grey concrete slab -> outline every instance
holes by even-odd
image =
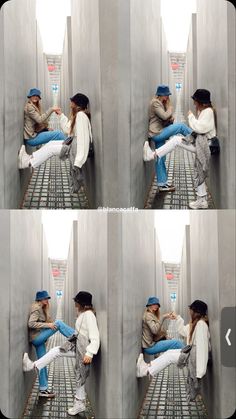
[[[1,346],[1,377],[4,377],[1,387],[1,410],[6,417],[19,417],[23,412],[24,406],[32,386],[33,379],[33,375],[25,376],[22,371],[22,356],[23,352],[28,351],[33,357],[33,352],[28,343],[28,331],[27,324],[30,305],[34,300],[36,291],[42,289],[42,260],[41,235],[41,214],[38,212],[22,213],[18,211],[1,211],[0,216],[0,228],[1,234],[4,234],[4,240],[1,240],[1,255],[0,262],[1,268],[0,272],[1,304],[4,313],[0,320],[1,324],[2,337],[5,344]]]
[[[36,87],[38,82],[43,93],[45,90],[45,79],[43,76],[43,71],[45,65],[39,33],[36,26],[36,4],[35,0],[16,0],[6,2],[1,9],[0,13],[1,19],[1,39],[0,43],[1,59],[1,93],[0,140],[1,154],[0,169],[1,173],[0,194],[1,197],[0,208],[18,208],[30,175],[29,171],[19,172],[17,165],[17,152],[23,142],[23,110],[29,88]]]
[[[216,201],[216,207],[222,209],[235,208],[235,10],[233,6],[230,2],[219,0],[210,0],[206,2],[203,0],[198,0],[197,5],[197,84],[198,88],[206,88],[212,92],[212,102],[216,107],[218,118],[218,135],[221,145],[221,151],[220,156],[212,156],[211,163],[209,181],[209,187],[212,192],[214,201]]]
[[[235,369],[221,366],[220,341],[220,315],[221,309],[225,306],[235,306],[235,211],[227,211],[213,211],[207,212],[201,211],[190,215],[190,241],[191,263],[191,299],[201,299],[207,302],[209,309],[209,315],[211,339],[212,351],[212,365],[209,366],[207,373],[203,380],[204,384],[203,389],[204,399],[210,417],[230,417],[233,413],[235,409],[235,393],[234,389],[235,377]]]

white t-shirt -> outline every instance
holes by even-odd
[[[75,326],[76,331],[82,335],[88,338],[89,342],[89,344],[86,349],[86,355],[92,358],[93,356],[97,354],[100,344],[100,338],[96,318],[94,314],[91,310],[87,310],[87,311],[80,313],[76,321]]]
[[[203,110],[202,110],[197,118],[191,113],[188,117],[189,126],[197,133],[200,134],[205,134],[208,139],[212,138],[216,136],[216,129],[215,124],[214,113],[212,108],[207,108]]]
[[[209,328],[204,320],[199,320],[195,328],[194,333],[194,338],[192,344],[196,346],[196,374],[197,378],[201,378],[205,375],[207,367],[208,360],[210,348],[210,339]],[[178,315],[176,322],[177,329],[180,335],[187,338],[187,344],[190,344],[190,325],[184,325],[184,320]]]

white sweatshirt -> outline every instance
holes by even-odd
[[[196,374],[197,378],[201,378],[205,375],[207,367],[209,353],[210,347],[210,338],[209,329],[205,321],[199,320],[194,331],[193,345],[196,345]],[[177,330],[182,336],[187,338],[187,344],[190,344],[190,325],[184,325],[184,320],[178,315],[176,322]]]
[[[74,129],[74,133],[73,137],[76,137],[77,141],[77,151],[75,160],[74,165],[81,168],[86,161],[88,156],[90,141],[92,141],[92,137],[91,126],[88,116],[83,111],[79,111],[76,117],[76,121]],[[69,135],[71,126],[71,121],[62,113],[60,116],[60,124],[61,128],[66,135]]]
[[[191,113],[188,117],[189,126],[197,133],[200,134],[205,134],[207,138],[208,139],[212,138],[216,136],[216,130],[214,117],[214,113],[212,109],[213,108],[206,108],[199,113],[198,118],[197,118]]]
[[[76,321],[75,326],[76,331],[82,335],[88,338],[89,342],[89,344],[86,349],[86,356],[92,357],[97,354],[100,344],[100,338],[96,318],[94,314],[91,310],[87,310],[87,311],[80,313]]]

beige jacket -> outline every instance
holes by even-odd
[[[169,108],[166,112],[164,106],[160,100],[155,96],[152,99],[149,106],[149,128],[148,137],[151,138],[161,133],[162,129],[168,126],[168,121],[172,116],[172,110],[170,109]]]
[[[154,313],[153,313],[147,308],[144,313],[143,317],[142,326],[142,348],[148,348],[152,346],[164,336],[166,336],[166,332],[164,328],[162,327],[164,319],[160,319],[158,320]]]
[[[47,120],[52,113],[53,112],[53,108],[49,108],[45,113],[41,114],[40,114],[38,109],[29,99],[26,103],[24,110],[24,139],[27,140],[34,138],[37,134],[39,132],[48,126],[47,121]]]
[[[40,329],[48,328],[47,323],[52,323],[53,321],[49,315],[47,319],[45,313],[42,308],[39,302],[34,302],[31,307],[30,316],[29,315],[28,325],[29,329],[30,341],[31,341],[36,338],[39,334],[40,333]]]

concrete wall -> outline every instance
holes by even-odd
[[[156,89],[156,85],[168,79],[167,69],[167,52],[161,49],[165,46],[164,33],[161,36],[160,1],[148,0],[144,6],[142,0],[100,0],[84,0],[78,1],[72,0],[71,37],[68,20],[63,57],[63,75],[69,69],[69,78],[73,79],[72,86],[68,86],[66,81],[61,88],[62,105],[70,95],[69,89],[75,93],[79,91],[85,93],[90,99],[91,104],[92,124],[95,149],[95,160],[89,159],[84,167],[88,194],[92,207],[104,206],[115,207],[124,207],[135,206],[143,209],[146,196],[153,174],[153,165],[144,165],[142,159],[142,146],[147,134],[148,122],[148,104]],[[72,61],[72,70],[68,67]]]
[[[210,173],[208,182],[216,207],[222,209],[235,208],[235,10],[233,6],[230,2],[221,0],[197,0],[197,11],[196,32],[194,21],[192,28],[192,33],[190,33],[189,44],[187,56],[188,60],[187,68],[188,76],[185,97],[189,98],[195,88],[205,88],[211,91],[212,95],[212,103],[216,108],[218,116],[218,135],[221,145],[221,152],[219,156],[211,156]],[[187,102],[185,109],[187,111]]]
[[[0,13],[1,25],[0,51],[1,57],[0,92],[1,92],[0,119],[0,173],[1,177],[0,186],[0,208],[18,208],[23,195],[30,171],[19,172],[17,166],[17,152],[23,141],[23,110],[27,94],[30,88],[38,85],[44,94],[45,89],[44,87],[45,79],[43,76],[43,68],[45,64],[36,24],[35,11],[35,0],[15,0],[6,2],[1,9]]]
[[[187,47],[186,55],[185,74],[184,84],[183,88],[184,92],[184,104],[183,109],[186,117],[190,109],[194,111],[193,101],[191,97],[198,87],[197,84],[197,27],[196,29],[197,21],[197,15],[193,13],[190,29],[188,42]]]
[[[99,328],[101,335],[101,348],[98,355],[94,359],[90,378],[87,385],[89,397],[94,408],[96,417],[101,418],[128,418],[137,416],[148,384],[146,380],[137,380],[134,373],[136,359],[141,349],[141,323],[142,315],[148,296],[156,294],[156,284],[155,273],[161,271],[161,261],[158,244],[155,248],[155,239],[153,214],[144,212],[120,214],[110,214],[91,211],[79,212],[77,231],[74,225],[69,255],[69,260],[67,284],[65,288],[65,302],[68,298],[67,293],[72,291],[87,290],[93,293]],[[74,308],[70,305],[71,314],[67,313],[66,321],[74,315]],[[75,273],[74,263],[78,267]]]
[[[191,264],[190,257],[190,226],[186,224],[185,231],[185,235],[183,245],[180,272],[180,278],[178,288],[177,300],[176,311],[184,318],[185,322],[189,322],[189,311],[188,306],[191,302],[191,267],[190,262]]]
[[[235,395],[234,391],[235,375],[235,369],[221,366],[220,318],[221,309],[226,306],[228,307],[235,306],[235,211],[211,211],[209,212],[201,212],[190,214],[190,236],[191,268],[191,300],[198,299],[206,300],[209,308],[209,315],[212,351],[212,366],[209,366],[206,377],[204,378],[203,395],[208,409],[209,417],[219,417],[223,418],[230,417],[233,413],[235,409]]]
[[[2,312],[1,321],[1,334],[3,344],[0,350],[2,387],[1,385],[0,407],[3,413],[6,417],[21,417],[28,396],[35,378],[34,374],[25,375],[22,371],[22,356],[23,352],[28,351],[33,355],[34,353],[28,343],[28,331],[27,324],[30,305],[34,300],[36,291],[42,289],[42,285],[47,286],[46,277],[43,282],[42,270],[43,258],[45,254],[42,250],[41,241],[42,237],[41,220],[41,216],[40,212],[33,211],[29,212],[7,211],[0,211],[0,230],[4,240],[0,240],[0,293]]]
[[[71,17],[67,17],[65,35],[64,41],[62,58],[61,67],[61,74],[60,97],[60,104],[65,114],[69,116],[70,110],[69,104],[70,104],[69,98],[72,97],[73,93],[72,83],[73,79],[72,74],[72,50],[71,27]]]

